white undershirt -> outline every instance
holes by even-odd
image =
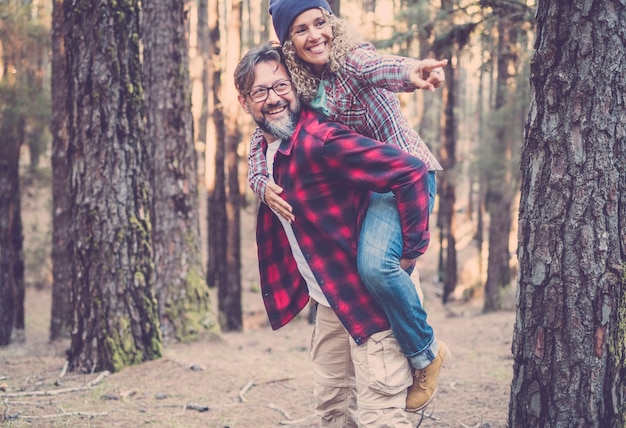
[[[304,256],[295,236],[291,224],[275,212],[275,214],[279,219],[286,233],[294,257],[297,264],[298,269],[305,280],[307,285],[309,294],[312,299],[321,304],[328,307],[330,306],[311,270]],[[269,144],[266,156],[269,175],[271,181],[273,182],[273,168],[274,158],[282,140],[277,140]]]

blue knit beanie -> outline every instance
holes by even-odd
[[[299,15],[307,10],[315,8],[322,8],[332,14],[331,8],[326,0],[270,0],[269,7],[269,12],[272,17],[272,22],[276,33],[280,41],[281,45],[288,39],[289,30],[294,21]]]

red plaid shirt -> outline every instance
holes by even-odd
[[[283,197],[292,205],[295,219],[292,225],[296,238],[309,265],[333,310],[356,342],[361,343],[374,333],[391,328],[383,311],[366,290],[358,274],[356,258],[360,227],[368,206],[371,191],[383,193],[393,191],[397,200],[403,234],[403,258],[414,258],[424,253],[429,244],[427,170],[423,162],[393,146],[369,139],[306,108],[304,108],[292,139],[282,142],[274,160],[274,179],[284,190]],[[278,218],[264,203],[259,206],[257,226],[257,240],[262,294],[270,322],[274,330],[282,327],[295,317],[306,305],[309,299],[307,286],[299,272],[283,228]],[[267,150],[267,142],[262,140],[263,150]]]

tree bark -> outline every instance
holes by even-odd
[[[140,60],[139,1],[111,2],[103,0],[79,0],[63,3],[66,31],[65,41],[68,69],[68,162],[70,182],[71,290],[72,324],[71,346],[68,352],[69,369],[86,372],[104,370],[117,371],[126,366],[157,358],[163,355],[156,298],[154,292],[154,273],[151,232],[153,221],[149,183],[148,156],[144,127],[142,70]]]
[[[20,201],[19,156],[20,146],[19,141],[15,134],[18,120],[10,115],[12,110],[11,100],[7,99],[8,104],[2,106],[2,121],[0,127],[0,347],[10,344],[15,329],[24,329],[23,319],[18,321],[18,315],[24,313],[24,275],[23,240]]]
[[[210,118],[207,122],[206,153],[206,177],[208,196],[207,205],[208,219],[208,255],[207,284],[211,287],[216,287],[219,291],[220,282],[225,275],[226,263],[226,235],[228,226],[226,212],[226,179],[224,162],[225,158],[225,145],[224,108],[221,101],[221,77],[220,66],[221,54],[220,50],[221,38],[219,27],[218,0],[208,0],[209,36],[209,43],[206,47],[208,51],[208,61],[205,68],[206,72],[206,83],[205,88],[209,92],[207,96],[207,111]]]
[[[165,2],[157,0],[144,0],[143,7],[144,78],[146,99],[147,137],[151,157],[153,200],[153,241],[156,275],[155,289],[159,306],[159,315],[164,343],[194,339],[199,333],[215,326],[202,267],[199,221],[196,158],[193,140],[189,70],[189,51],[186,33],[186,13],[184,0]]]
[[[225,122],[227,183],[226,211],[228,224],[227,228],[226,265],[223,278],[220,282],[218,304],[222,329],[226,331],[241,331],[243,327],[241,292],[241,246],[240,237],[241,223],[240,219],[241,201],[241,193],[239,188],[238,171],[239,158],[238,153],[238,146],[241,140],[238,124],[238,119],[240,112],[240,105],[233,95],[225,104],[226,118]],[[225,93],[234,94],[236,93],[232,76],[240,58],[241,48],[241,39],[236,35],[241,34],[242,18],[242,0],[234,0],[231,5],[231,9],[228,27],[229,34],[226,73],[229,77],[224,85]]]
[[[23,140],[24,126],[24,120],[18,98],[20,88],[18,78],[4,73],[2,81],[4,88],[3,97],[0,101],[0,254],[0,346],[8,345],[17,330],[24,331],[24,266],[22,220],[21,220],[19,163],[20,147]],[[18,62],[19,58],[16,51],[14,55],[8,54],[9,58],[5,58],[10,66],[14,67],[19,66]]]
[[[626,126],[626,75],[622,72],[626,67],[626,5],[623,1],[573,2],[562,0],[547,0],[538,3],[536,51],[531,66],[532,99],[521,160],[522,181],[519,220],[519,276],[518,309],[513,342],[514,368],[509,417],[510,427],[623,427],[626,423],[624,356],[626,352],[626,269]]]
[[[51,254],[53,270],[52,300],[50,330],[50,341],[70,336],[70,294],[71,262],[68,249],[70,244],[69,227],[70,204],[69,189],[69,174],[67,162],[67,148],[68,144],[67,127],[67,85],[66,60],[64,44],[64,30],[63,0],[54,0],[53,5],[52,28],[52,56],[51,67],[52,77],[51,81],[52,103],[53,107],[50,127],[52,136],[52,154],[51,159],[53,174],[53,213],[52,220],[53,224],[52,249]]]
[[[456,187],[454,181],[454,170],[456,163],[457,120],[455,114],[455,109],[457,105],[457,97],[458,69],[451,63],[444,69],[446,83],[442,90],[444,112],[442,118],[442,134],[443,141],[439,151],[439,159],[444,171],[440,174],[438,187],[439,201],[439,209],[437,223],[441,234],[445,241],[445,248],[441,249],[440,259],[444,264],[439,269],[443,286],[442,302],[447,303],[454,292],[457,282],[458,270],[456,253],[455,216]],[[457,41],[452,37],[447,45],[442,48],[435,47],[435,54],[437,58],[445,57],[450,59],[457,55],[458,50]],[[442,2],[442,9],[451,14],[455,6],[455,2],[447,0]],[[442,256],[445,250],[445,257]]]

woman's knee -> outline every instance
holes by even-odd
[[[367,259],[361,258],[358,261],[358,269],[362,280],[368,285],[385,283],[390,276],[401,269],[399,262],[399,260],[395,260],[388,258],[371,258]]]

